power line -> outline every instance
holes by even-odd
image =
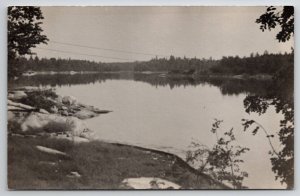
[[[115,57],[111,57],[98,55],[94,55],[83,53],[78,53],[69,51],[61,50],[46,48],[36,47],[36,48],[44,50],[59,52],[64,53],[79,55],[83,55],[88,56],[97,57],[111,59],[120,60],[131,61],[135,61],[137,60],[131,59],[119,58]]]
[[[168,55],[154,54],[150,53],[146,53],[140,52],[130,51],[115,49],[106,48],[96,47],[84,45],[68,43],[61,42],[55,41],[51,41],[52,43],[64,45],[74,46],[86,48],[102,50],[117,52],[132,54],[136,54],[150,56],[158,56],[165,57]]]

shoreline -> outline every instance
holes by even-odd
[[[155,74],[159,76],[160,77],[167,77],[171,78],[175,77],[182,78],[180,77],[188,78],[186,77],[195,78],[205,78],[203,77],[212,78],[219,78],[236,79],[245,80],[249,79],[260,80],[270,80],[272,79],[272,75],[268,74],[253,74],[255,75],[247,74],[205,74],[197,73],[191,74],[177,73],[179,74],[173,73],[168,73],[166,70],[165,72],[161,71],[124,71],[110,72],[84,71],[59,71],[61,72],[53,71],[28,71],[23,74],[23,76],[32,77],[30,76],[41,75],[68,75],[89,74],[124,74],[128,73],[135,74],[141,74],[150,75]]]

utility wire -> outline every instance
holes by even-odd
[[[58,52],[65,53],[78,55],[82,55],[96,57],[111,59],[120,60],[131,61],[135,61],[137,60],[131,59],[119,58],[115,57],[111,57],[98,55],[94,55],[83,53],[78,53],[69,51],[61,50],[46,48],[37,47],[35,48],[45,50]]]
[[[51,41],[52,43],[64,45],[74,46],[86,48],[102,50],[117,52],[132,54],[136,54],[150,56],[156,56],[167,57],[167,55],[156,54],[148,53],[139,52],[131,51],[122,50],[106,48],[96,47],[84,45],[68,43],[61,42],[55,41]]]

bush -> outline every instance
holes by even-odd
[[[48,111],[50,111],[51,107],[55,106],[56,105],[54,101],[52,100],[58,97],[56,93],[51,89],[46,89],[48,90],[39,90],[28,92],[27,93],[28,96],[27,97],[22,99],[21,102],[28,105],[38,108],[42,108]]]
[[[45,128],[43,128],[45,132],[52,133],[63,133],[70,132],[71,130],[71,125],[69,123],[65,122],[57,122],[54,121],[50,122],[43,127]]]

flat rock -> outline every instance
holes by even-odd
[[[121,186],[129,188],[138,189],[178,189],[182,188],[178,185],[174,183],[160,178],[148,177],[141,177],[137,178],[128,178],[123,180]]]
[[[17,89],[27,91],[33,91],[40,90],[40,88],[35,86],[25,86]],[[49,88],[44,88],[47,89]]]
[[[67,177],[72,178],[79,178],[82,176],[76,171],[71,171],[70,174],[67,175]]]
[[[10,100],[7,101],[8,106],[8,110],[34,110],[35,108],[31,106],[20,103],[15,102]]]
[[[56,162],[46,161],[40,161],[37,163],[41,165],[45,165],[54,166],[58,164]]]
[[[96,116],[98,116],[98,114],[90,110],[86,109],[83,109],[79,111],[73,114],[75,115],[72,115],[80,119],[85,119],[92,118]]]
[[[63,152],[50,148],[42,146],[36,146],[36,148],[40,151],[51,154],[55,154],[62,155],[66,156],[67,154]]]
[[[75,143],[83,143],[91,141],[89,139],[77,136],[68,136],[65,134],[61,134],[57,135],[55,134],[51,134],[51,137],[57,139],[65,139],[71,141]]]
[[[8,98],[14,100],[19,100],[27,97],[27,94],[23,91],[14,91],[8,94]]]
[[[44,109],[39,109],[39,112],[43,114],[49,114],[49,112]]]
[[[66,117],[55,114],[44,114],[37,112],[32,112],[28,114],[23,116],[18,117],[14,117],[14,115],[9,115],[9,122],[18,124],[19,125],[21,129],[19,130],[22,132],[26,132],[32,130],[36,130],[40,132],[46,131],[44,129],[45,126],[46,128],[48,124],[53,124],[53,125],[57,124],[60,125],[65,124],[66,126],[66,130],[61,130],[71,136],[75,136],[87,138],[92,138],[94,133],[95,132],[93,132],[87,128],[87,126],[84,121],[81,120],[75,117],[71,117],[71,116]],[[47,130],[50,131],[52,130]]]

